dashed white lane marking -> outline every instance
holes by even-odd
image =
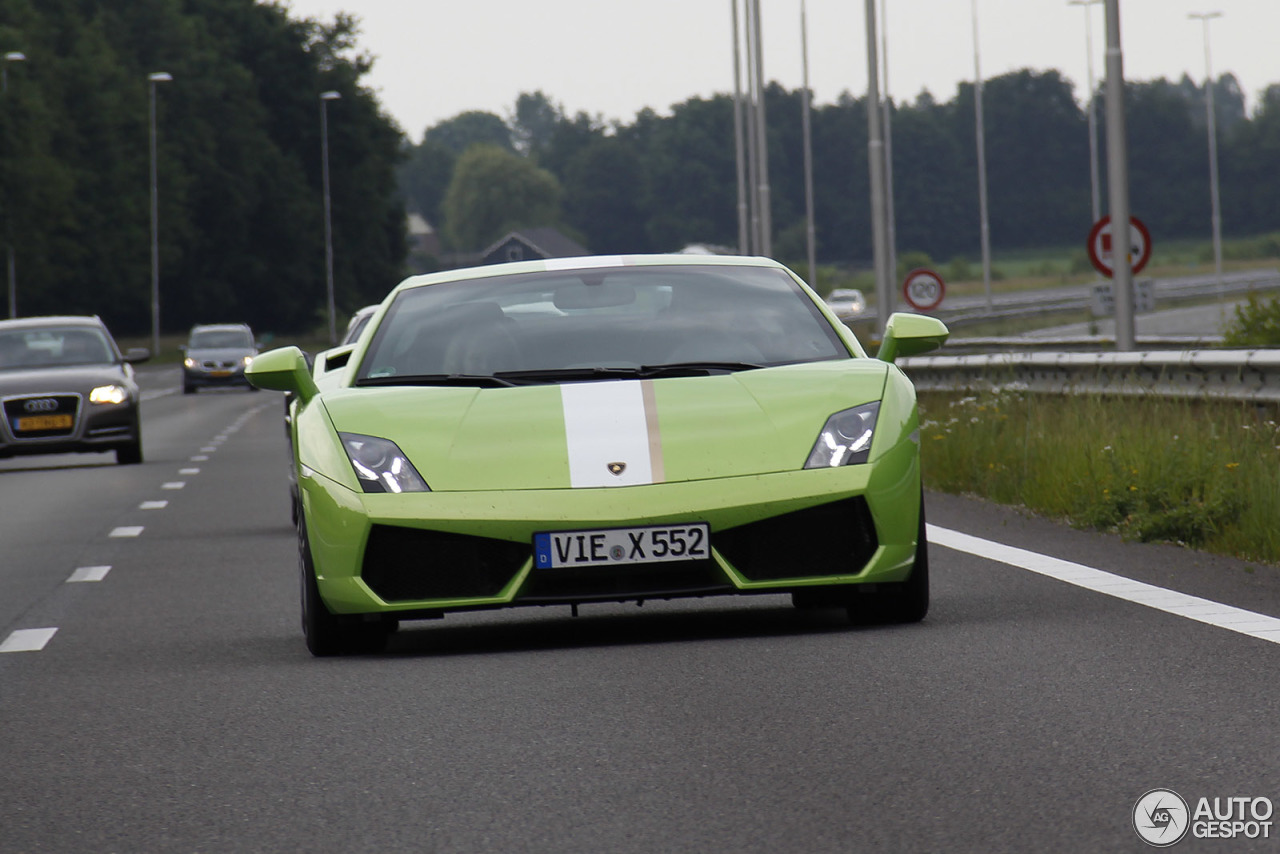
[[[1101,570],[927,524],[927,535],[930,543],[1024,569],[1071,584],[1168,613],[1271,642],[1280,644],[1280,619],[1202,598],[1137,581]]]
[[[138,509],[143,510],[149,510],[164,509],[168,504],[168,500],[149,500],[141,502]]]
[[[41,651],[59,629],[55,628],[45,628],[18,630],[13,631],[0,646],[0,653]]]
[[[112,530],[108,536],[112,538],[126,538],[139,537],[145,526],[122,526]]]
[[[200,449],[201,453],[211,453],[216,451],[219,449],[215,446],[205,446]]]
[[[179,481],[167,482],[162,484],[161,488],[165,490],[179,490],[185,488],[185,482]]]
[[[193,475],[201,473],[199,467],[193,467],[191,468],[186,468],[180,469],[178,473],[184,475]]]
[[[78,567],[67,580],[67,583],[86,582],[95,582],[102,581],[111,569],[111,565],[103,565],[99,566]]]
[[[201,462],[206,461],[210,458],[208,456],[203,454],[195,455],[189,459],[193,462]]]

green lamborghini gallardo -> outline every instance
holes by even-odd
[[[410,278],[388,294],[357,343],[321,352],[311,365],[295,347],[256,356],[246,374],[257,387],[289,391],[304,635],[314,655],[380,650],[401,620],[437,618],[447,612],[531,605],[563,605],[732,594],[789,593],[797,607],[844,607],[855,621],[908,622],[924,618],[930,602],[915,389],[892,359],[940,347],[949,333],[940,320],[899,313],[889,319],[876,359],[795,274],[769,259],[714,256],[626,256],[558,259],[472,268]]]

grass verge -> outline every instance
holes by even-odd
[[[946,492],[977,495],[1002,504],[1024,506],[1035,513],[1067,520],[1074,526],[1115,532],[1130,540],[1171,542],[1255,562],[1280,565],[1280,431],[1275,408],[1215,401],[1107,397],[1098,395],[1063,396],[997,391],[980,394],[925,392],[920,393],[922,455],[926,487]]]

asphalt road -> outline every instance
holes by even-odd
[[[835,613],[794,611],[785,598],[716,599],[620,606],[499,611],[406,625],[386,655],[318,661],[305,652],[298,629],[294,534],[289,524],[280,397],[270,393],[177,393],[177,375],[148,374],[143,466],[115,466],[108,454],[0,460],[0,644],[56,627],[39,650],[0,653],[0,852],[492,852],[1143,851],[1130,821],[1134,804],[1146,791],[1166,786],[1187,798],[1280,797],[1278,709],[1280,618],[1280,572],[1171,547],[1127,544],[969,499],[929,494],[934,605],[924,624],[852,629]],[[1251,622],[1228,608],[1192,605],[1190,612],[1254,630],[1258,637],[1126,600],[1124,577],[1253,612]],[[1280,851],[1275,826],[1268,840],[1182,840],[1176,850]],[[1017,547],[1000,561],[978,555],[985,542]]]

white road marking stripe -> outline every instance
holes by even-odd
[[[1101,570],[931,525],[927,526],[927,536],[930,543],[1021,568],[1071,584],[1178,616],[1275,643],[1280,643],[1280,619],[1131,579]]]
[[[0,653],[41,651],[58,630],[57,628],[39,628],[39,629],[14,630],[4,642],[0,644]]]
[[[200,449],[202,453],[210,453],[215,452],[218,448],[215,446],[207,446]]]
[[[649,484],[654,483],[649,450],[649,439],[641,383],[636,381],[587,382],[560,385],[568,451],[571,486],[575,488]],[[615,476],[608,467],[615,463],[625,464],[625,468]]]
[[[185,488],[185,482],[179,481],[175,482],[166,482],[160,487],[165,490],[179,490]]]
[[[193,467],[191,468],[186,468],[180,469],[178,473],[184,475],[192,475],[201,473],[199,467]]]
[[[150,510],[163,509],[167,507],[168,501],[166,500],[148,500],[141,503],[138,509],[143,510]]]
[[[127,538],[138,537],[144,529],[144,526],[122,526],[114,529],[110,532],[109,537],[114,538]]]
[[[189,459],[193,462],[201,462],[206,461],[210,458],[208,456],[203,454],[195,455]]]
[[[105,565],[101,566],[90,566],[77,568],[67,580],[67,583],[86,582],[95,582],[103,580],[111,569],[111,565]]]

